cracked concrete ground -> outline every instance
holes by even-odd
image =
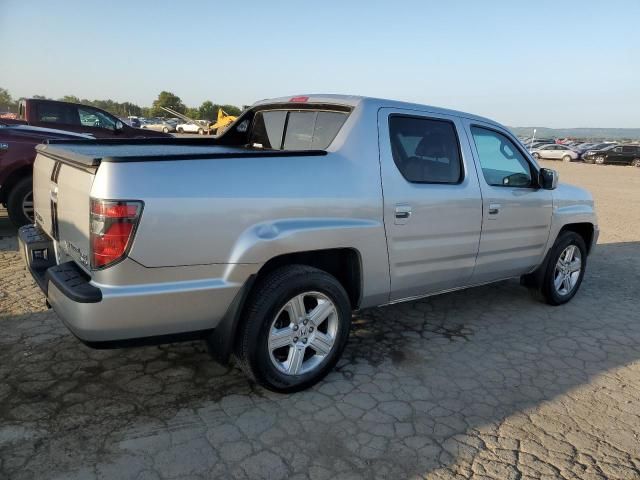
[[[284,397],[250,385],[238,370],[213,363],[200,342],[108,351],[91,350],[78,342],[44,306],[44,299],[25,272],[16,249],[15,232],[0,218],[0,329],[0,479],[308,478],[313,479],[375,478],[439,478],[510,479],[525,478],[640,479],[640,208],[640,169],[556,164],[563,180],[587,186],[595,193],[602,229],[601,244],[590,260],[582,289],[569,305],[554,308],[535,302],[516,280],[355,314],[350,343],[338,368],[312,390]]]

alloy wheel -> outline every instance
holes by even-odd
[[[318,292],[311,291],[297,295],[289,300],[280,310],[275,317],[269,329],[268,346],[269,356],[272,363],[279,371],[287,375],[300,375],[311,372],[319,367],[331,352],[334,347],[338,333],[339,317],[335,304],[325,295]]]
[[[582,262],[580,250],[576,245],[571,244],[563,250],[559,257],[554,270],[554,287],[557,293],[562,296],[570,294],[573,290],[578,282],[582,268]]]
[[[29,192],[23,199],[22,206],[22,210],[25,217],[32,221],[34,220],[34,210],[33,193]]]

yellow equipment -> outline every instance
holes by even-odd
[[[215,133],[217,135],[221,135],[227,127],[237,119],[237,117],[232,115],[227,114],[222,108],[219,108],[217,115],[217,121],[209,127],[211,133]]]

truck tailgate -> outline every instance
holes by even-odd
[[[86,271],[90,270],[89,259],[90,199],[91,188],[95,174],[95,168],[86,168],[63,162],[51,156],[39,152],[35,158],[33,182],[35,216],[36,222],[54,241],[58,263],[73,260]]]

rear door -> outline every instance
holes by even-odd
[[[633,160],[637,157],[637,147],[633,146],[623,146],[622,149],[622,154],[620,158],[621,163],[625,164],[626,165],[630,165]]]
[[[557,145],[550,145],[548,148],[548,158],[556,160],[560,158],[562,154],[561,147]]]
[[[478,168],[483,200],[483,226],[476,266],[472,280],[474,284],[483,283],[524,274],[534,268],[541,260],[549,235],[552,213],[552,191],[537,188],[537,169],[518,146],[514,138],[505,130],[493,125],[478,121],[465,120],[466,126]]]
[[[479,244],[482,214],[480,189],[469,146],[457,117],[410,110],[382,108],[378,116],[380,155],[384,202],[384,220],[388,244],[391,284],[391,301],[437,292],[468,284],[472,275]]]

